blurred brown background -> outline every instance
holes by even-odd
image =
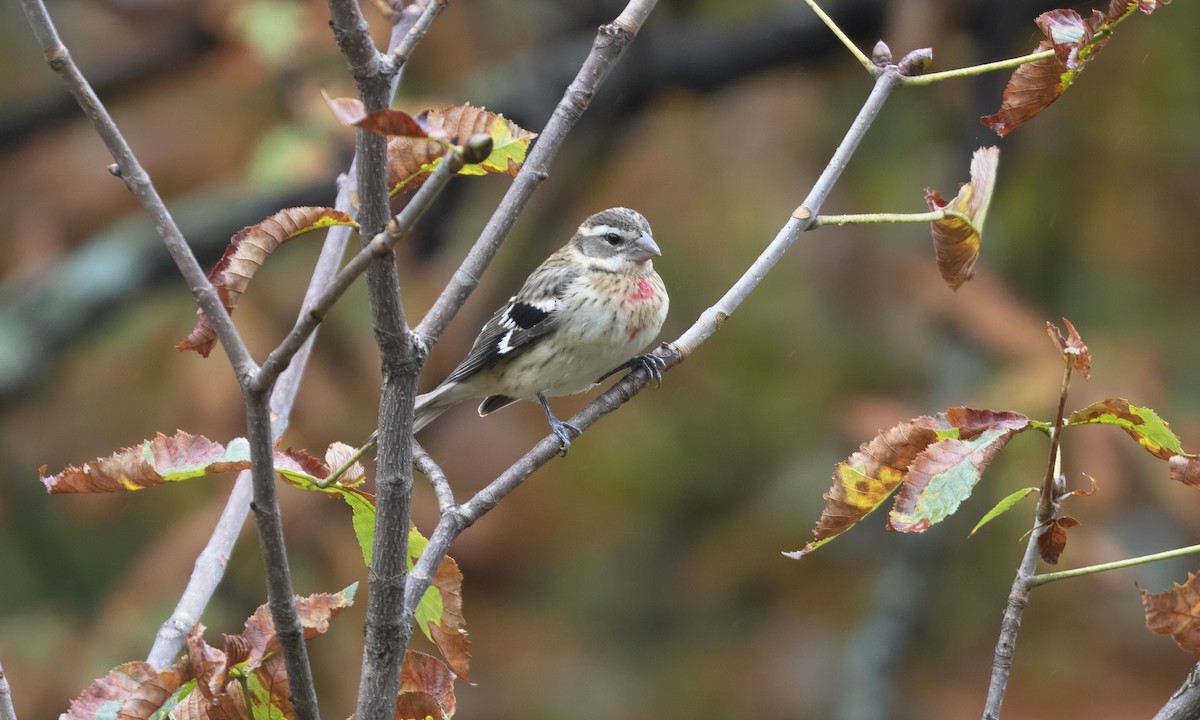
[[[926,185],[953,194],[977,146],[999,143],[1003,152],[978,277],[955,294],[939,281],[925,225],[826,228],[806,235],[714,339],[653,389],[601,423],[463,536],[452,551],[465,573],[465,611],[474,646],[470,685],[459,684],[460,718],[947,718],[979,715],[1001,612],[1031,515],[1031,503],[966,540],[969,529],[997,499],[1036,480],[1044,468],[1045,438],[1021,435],[1001,456],[957,516],[923,536],[887,535],[881,514],[800,563],[779,555],[806,543],[834,465],[882,427],[954,404],[1010,409],[1049,420],[1061,372],[1042,323],[1066,315],[1079,327],[1094,356],[1093,380],[1075,383],[1070,408],[1116,394],[1160,410],[1190,449],[1200,448],[1198,163],[1200,8],[1183,1],[1128,21],[1075,87],[1043,116],[1001,141],[976,121],[999,107],[1002,74],[895,92],[824,209],[828,213],[923,210]],[[39,465],[56,471],[178,427],[221,440],[243,434],[242,404],[222,353],[207,360],[172,349],[194,322],[192,300],[75,104],[43,62],[17,6],[0,5],[0,214],[7,226],[0,261],[0,652],[22,719],[53,717],[97,675],[145,654],[182,588],[229,490],[231,478],[110,497],[47,497],[36,479]],[[673,339],[739,275],[800,202],[870,89],[870,80],[798,0],[664,0],[575,133],[481,286],[433,354],[423,382],[430,387],[454,365],[492,309],[589,213],[616,203],[640,208],[653,223],[673,304],[664,339]],[[354,91],[327,27],[327,6],[316,0],[59,0],[50,6],[63,34],[209,268],[232,233],[286,205],[331,203],[334,177],[348,165],[352,136],[333,122],[319,95]],[[1039,588],[1025,619],[1005,710],[1020,719],[1150,717],[1195,661],[1144,629],[1135,582],[1157,591],[1184,579],[1194,559],[1128,570]],[[538,131],[616,2],[452,2],[412,59],[397,104],[406,110],[471,100]],[[1084,525],[1072,533],[1063,568],[1200,542],[1200,494],[1168,483],[1166,468],[1112,428],[1086,428],[1065,438],[1069,477],[1095,476],[1100,492],[1067,508]],[[1037,45],[1034,17],[1056,2],[828,1],[827,7],[866,50],[883,37],[897,55],[932,46],[935,71],[1022,54]],[[373,428],[378,377],[363,289],[357,287],[323,326],[285,443],[317,450],[334,440],[359,441]],[[398,258],[414,323],[486,221],[507,179],[459,179]],[[540,409],[528,404],[482,420],[465,407],[432,424],[421,437],[465,498],[547,431]],[[344,507],[283,488],[281,494],[297,592],[333,591],[366,578]],[[283,248],[255,281],[234,318],[259,358],[289,328],[321,238],[310,237]],[[363,597],[310,647],[326,716],[347,717],[357,688]],[[265,596],[255,532],[248,525],[205,621],[211,634],[235,631]],[[436,506],[419,477],[416,519],[428,531]],[[563,418],[587,398],[557,400]]]

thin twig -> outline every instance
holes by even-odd
[[[1057,411],[1052,431],[1047,470],[1041,488],[1041,497],[1037,506],[1032,530],[1012,584],[1002,620],[999,638],[994,652],[993,665],[983,716],[984,720],[999,720],[1007,685],[1011,672],[1017,639],[1025,609],[1028,603],[1031,580],[1035,575],[1040,552],[1038,539],[1051,528],[1051,521],[1057,516],[1059,503],[1057,478],[1061,476],[1061,435],[1073,364],[1069,357],[1066,361]]]
[[[424,37],[436,16],[448,5],[448,0],[426,0],[425,8],[417,19],[405,30],[403,40],[396,44],[391,53],[392,60],[398,68],[402,68],[407,62],[412,52]]]
[[[909,86],[922,86],[949,79],[974,76],[993,71],[1007,69],[1053,56],[1056,52],[1050,49],[1013,58],[961,68],[921,75],[915,75],[903,78],[902,84]]]
[[[805,0],[811,9],[854,56],[868,71],[874,72],[877,69],[875,65],[849,38],[818,5],[814,0]]]
[[[2,666],[0,666],[0,720],[17,720],[17,718],[12,701],[11,690],[9,683]]]
[[[414,467],[427,477],[433,488],[438,501],[440,513],[444,515],[449,513],[456,504],[452,489],[443,470],[429,454],[418,444],[414,442]]]
[[[1060,580],[1135,566],[1183,556],[1191,554],[1200,553],[1200,544],[1162,552],[1129,558],[1121,560],[1050,573],[1042,573],[1029,578],[1027,584],[1030,589]]]
[[[427,348],[435,342],[475,288],[534,191],[548,175],[550,164],[573,126],[587,108],[595,92],[608,74],[613,65],[633,40],[656,4],[656,0],[631,0],[613,23],[601,26],[590,51],[576,76],[567,89],[533,147],[526,161],[472,248],[415,331]]]
[[[224,574],[233,548],[245,522],[253,492],[250,471],[244,471],[239,474],[220,517],[205,547],[198,556],[184,591],[170,617],[160,626],[146,661],[156,668],[165,668],[171,665],[181,649],[188,634],[200,619],[207,604]]]

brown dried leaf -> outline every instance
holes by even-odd
[[[306,639],[327,632],[329,620],[353,603],[357,582],[338,593],[318,593],[305,597],[295,597],[296,610]],[[247,672],[261,665],[264,655],[279,651],[279,645],[268,605],[263,604],[246,621],[244,631],[238,636],[249,644],[246,654]]]
[[[918,418],[897,425],[860,446],[860,450],[835,467],[834,482],[824,496],[826,505],[813,532],[813,540],[799,551],[784,553],[789,557],[798,559],[848,530],[885,501],[902,482],[911,464],[922,451],[937,440],[937,434],[921,422],[930,418]]]
[[[360,128],[384,136],[399,136],[421,138],[429,136],[424,127],[410,115],[400,110],[389,109],[367,112],[362,102],[356,98],[332,98],[322,90],[323,96],[336,118],[341,124]]]
[[[435,699],[427,693],[421,692],[403,692],[398,695],[394,716],[394,720],[426,720],[430,718],[437,720],[442,717],[440,707]]]
[[[452,716],[456,708],[456,700],[454,690],[455,673],[438,659],[425,653],[410,650],[405,653],[401,671],[399,692],[401,697],[395,718],[401,720],[402,716],[399,705],[404,702],[406,694],[419,694],[430,698],[439,710],[432,717]],[[417,718],[423,720],[424,715],[417,715],[406,709],[403,718]],[[421,701],[420,697],[409,699]]]
[[[1064,338],[1060,329],[1051,322],[1047,322],[1047,331],[1056,347],[1065,359],[1070,359],[1075,370],[1079,371],[1085,379],[1089,379],[1091,370],[1090,353],[1087,347],[1083,342],[1080,335],[1072,323],[1065,316],[1063,320],[1068,330],[1068,336]]]
[[[950,288],[956,290],[973,276],[982,244],[982,232],[995,182],[1000,151],[995,146],[978,149],[973,155],[970,170],[970,182],[962,185],[957,195],[947,203],[938,192],[926,189],[926,202],[931,210],[945,210],[953,213],[931,223],[936,256],[941,275]]]
[[[1050,564],[1057,564],[1059,558],[1065,547],[1067,539],[1067,530],[1078,526],[1080,522],[1069,516],[1063,516],[1049,522],[1049,526],[1038,538],[1039,551],[1043,560]]]
[[[1136,9],[1148,15],[1161,3],[1153,0],[1139,0],[1135,3],[1128,3],[1123,0],[1111,0],[1106,12],[1095,10],[1090,18],[1085,19],[1072,9],[1056,9],[1041,15],[1035,20],[1048,40],[1041,40],[1036,52],[1054,49],[1054,55],[1019,66],[1014,72],[1004,91],[1001,108],[994,114],[980,119],[986,127],[1003,136],[1044,110],[1074,82],[1076,77],[1110,40],[1116,25]]]
[[[186,638],[186,649],[193,675],[197,681],[197,690],[211,703],[224,694],[224,689],[229,680],[228,675],[230,664],[225,653],[207,644],[203,639],[204,625],[198,622]]]
[[[170,437],[160,434],[138,446],[128,447],[106,458],[100,458],[81,467],[70,466],[60,473],[46,477],[44,465],[41,471],[41,480],[49,493],[87,493],[137,490],[167,482],[181,480],[202,475],[221,473],[249,468],[248,448],[244,443],[231,443],[229,448],[201,436],[192,435],[180,430]]]
[[[1172,589],[1162,593],[1152,594],[1139,587],[1142,596],[1147,628],[1158,634],[1170,634],[1180,648],[1196,657],[1200,657],[1200,577],[1189,572],[1187,582],[1183,585],[1175,583]]]
[[[490,155],[482,163],[465,165],[459,174],[507,173],[515,176],[524,160],[526,149],[536,134],[528,132],[503,116],[466,104],[426,110],[415,117],[415,121],[427,130],[429,138],[397,137],[388,142],[388,182],[391,193],[414,189],[422,184],[445,152],[446,144],[462,145],[475,134],[487,134],[493,138],[493,147]]]
[[[244,228],[234,235],[222,258],[208,276],[227,312],[232,314],[250,281],[266,259],[278,246],[299,235],[312,230],[336,225],[355,226],[353,219],[345,213],[332,208],[318,207],[296,207],[282,210],[261,222]],[[194,350],[206,358],[217,342],[216,334],[207,317],[199,308],[197,325],[176,348],[181,351]]]
[[[182,685],[190,679],[190,674],[180,666],[160,671],[145,662],[137,661],[117,666],[104,677],[98,679],[72,702],[67,712],[61,717],[65,720],[94,720],[100,717],[111,717],[123,720],[147,720],[162,708]]]

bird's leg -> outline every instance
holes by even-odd
[[[538,393],[537,397],[544,410],[553,433],[560,441],[562,445],[561,455],[565,456],[569,448],[571,441],[570,433],[574,433],[576,437],[581,434],[580,430],[569,423],[559,420],[553,413],[544,394]]]
[[[666,366],[666,361],[655,355],[648,353],[633,358],[627,362],[609,371],[595,381],[597,383],[601,382],[614,374],[623,370],[628,369],[632,372],[643,368],[657,387],[662,385],[662,373]]]

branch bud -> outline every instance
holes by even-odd
[[[878,67],[883,67],[892,63],[893,57],[889,47],[880,39],[875,45],[872,52],[872,62]]]
[[[933,56],[931,48],[923,48],[912,51],[902,58],[898,65],[901,74],[905,76],[913,76],[921,74],[929,65],[932,61]]]
[[[465,163],[470,164],[476,164],[482,162],[490,155],[493,148],[493,141],[490,135],[483,133],[479,133],[471,136],[462,148],[462,156]]]

